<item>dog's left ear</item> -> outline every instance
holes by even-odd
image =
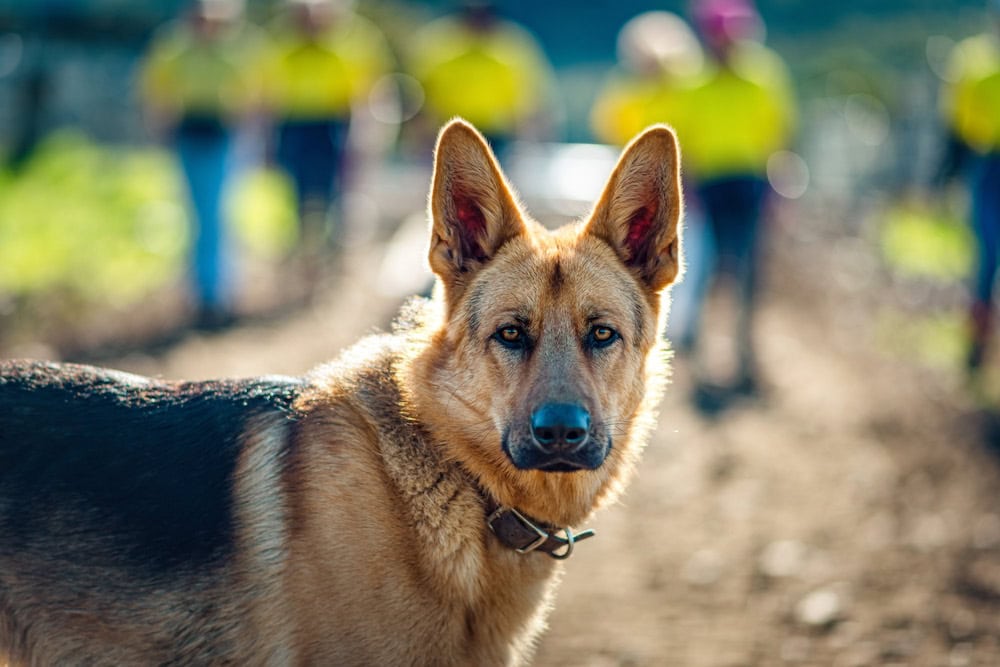
[[[451,299],[461,291],[474,273],[491,259],[504,243],[526,231],[521,212],[509,187],[485,139],[467,122],[457,118],[444,127],[439,136],[435,152],[435,164],[430,200],[430,213],[432,220],[429,260],[432,270],[443,280]]]
[[[658,292],[675,280],[681,270],[679,222],[683,206],[680,181],[678,144],[673,130],[659,124],[648,129],[634,139],[624,150],[586,226],[585,233],[594,235],[611,245],[624,263],[649,290]]]

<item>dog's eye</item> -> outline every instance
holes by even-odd
[[[495,339],[505,346],[514,349],[520,349],[526,346],[527,337],[523,329],[517,326],[509,325],[500,328],[494,335]]]
[[[619,334],[615,330],[605,326],[594,326],[591,330],[588,337],[591,346],[598,348],[606,347],[612,344],[619,338]]]
[[[500,330],[500,337],[506,342],[517,342],[522,338],[522,333],[520,329],[516,327],[506,327]]]

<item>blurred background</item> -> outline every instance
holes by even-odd
[[[587,214],[627,139],[653,121],[675,126],[684,152],[687,276],[676,288],[669,336],[676,351],[674,382],[638,480],[621,505],[596,519],[601,536],[573,557],[538,661],[566,665],[1000,665],[1000,508],[997,504],[1000,380],[992,289],[1000,231],[1000,3],[980,0],[735,0],[579,2],[325,0],[0,0],[0,355],[97,363],[174,379],[306,371],[366,332],[385,328],[404,299],[428,291],[425,206],[435,133],[447,118],[462,114],[484,132],[529,211],[550,227]]]

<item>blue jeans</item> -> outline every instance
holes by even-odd
[[[987,305],[992,302],[994,286],[1000,254],[1000,151],[982,156],[977,156],[971,165],[970,178],[972,217],[972,226],[977,239],[978,265],[973,287],[976,300]]]
[[[758,278],[758,250],[763,206],[770,187],[764,178],[754,175],[734,175],[703,182],[698,188],[698,195],[704,207],[717,257],[715,273],[727,273],[733,277],[739,307],[736,339],[741,375],[746,376],[752,375],[756,365],[752,343],[752,320],[755,306]]]
[[[317,120],[288,120],[281,122],[277,128],[276,159],[279,165],[290,177],[294,185],[300,225],[312,225],[310,205],[315,203],[321,211],[324,225],[326,215],[338,203],[343,185],[349,122],[345,117]]]
[[[228,236],[223,215],[223,195],[229,176],[232,133],[220,120],[205,118],[190,118],[182,121],[175,130],[174,145],[188,186],[193,212],[193,230],[191,248],[191,269],[194,280],[194,289],[199,308],[210,310],[225,310],[228,299],[228,276],[227,266]]]
[[[701,204],[689,188],[685,187],[685,202],[683,244],[685,271],[682,281],[671,288],[671,303],[666,335],[681,354],[690,353],[694,346],[699,326],[700,316],[714,263],[714,242]]]

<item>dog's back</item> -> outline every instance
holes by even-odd
[[[237,546],[234,480],[248,428],[259,431],[266,422],[280,426],[294,420],[292,406],[301,386],[295,379],[274,377],[243,381],[171,384],[83,366],[9,362],[0,365],[0,555],[0,636],[15,644],[5,648],[17,656],[46,656],[45,663],[72,662],[81,645],[100,637],[104,646],[144,647],[142,654],[107,655],[107,662],[197,661],[202,646],[219,643],[209,633],[227,615],[204,604],[219,597],[203,594],[205,588],[228,583]],[[102,606],[114,619],[94,620]],[[200,627],[202,636],[184,634],[189,627]]]

